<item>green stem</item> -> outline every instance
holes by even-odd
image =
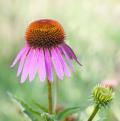
[[[100,104],[96,105],[91,115],[88,120],[88,121],[92,121],[95,116],[99,110],[100,108],[99,109],[99,105]]]
[[[49,114],[52,114],[53,112],[52,106],[53,108],[52,103],[52,85],[50,81],[48,80],[47,79],[48,85],[48,108]]]

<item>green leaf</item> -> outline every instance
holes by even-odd
[[[32,113],[33,114],[40,116],[41,116],[41,113],[33,109],[26,103],[22,100],[15,96],[9,92],[8,93],[8,94],[12,100],[12,101],[16,103],[20,109],[25,115],[26,116],[27,114],[27,117],[31,119],[33,121],[37,120],[33,117]]]
[[[43,111],[47,113],[48,111],[48,109],[47,109],[43,106],[34,100],[32,100],[33,103]]]
[[[33,117],[33,115],[31,115],[31,113],[26,110],[22,111],[28,116],[29,116],[29,119],[30,117],[32,121],[37,121],[36,118]]]
[[[68,108],[58,114],[57,115],[57,120],[61,120],[59,121],[63,120],[67,117],[71,115],[80,111],[82,109],[79,107],[71,107],[73,108]]]

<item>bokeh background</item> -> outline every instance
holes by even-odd
[[[119,81],[120,73],[120,0],[0,0],[0,121],[22,121],[26,120],[20,112],[18,106],[12,102],[7,93],[10,92],[25,100],[29,104],[32,106],[31,100],[33,99],[45,106],[47,106],[47,88],[46,83],[41,83],[37,77],[31,84],[27,80],[22,86],[19,82],[20,78],[16,78],[17,65],[15,69],[11,69],[10,66],[12,62],[16,55],[24,45],[25,41],[24,36],[25,30],[29,23],[35,20],[45,18],[50,18],[58,20],[64,27],[66,32],[67,36],[66,42],[71,46],[77,55],[79,59],[83,65],[83,67],[80,67],[75,63],[76,72],[72,76],[70,79],[66,78],[62,81],[59,81],[59,87],[60,85],[58,96],[58,103],[66,107],[73,106],[83,106],[83,108],[79,114],[79,121],[85,121],[89,115],[92,108],[91,105],[92,103],[90,99],[91,97],[91,91],[95,85],[101,82],[101,80],[108,79],[115,79]],[[120,103],[119,84],[117,89],[114,101],[111,106],[107,109],[103,109],[101,114],[104,121],[120,121]],[[99,120],[98,115],[95,120]]]

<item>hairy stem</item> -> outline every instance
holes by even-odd
[[[47,79],[48,85],[48,108],[49,114],[52,114],[53,113],[53,109],[51,108],[53,108],[52,103],[52,85],[50,81],[48,80]]]
[[[99,110],[100,108],[99,109],[99,105],[100,104],[96,105],[91,115],[88,120],[88,121],[92,121]]]

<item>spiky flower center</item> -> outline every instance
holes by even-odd
[[[113,94],[115,94],[113,92],[110,88],[99,85],[95,87],[93,91],[93,93],[94,101],[98,104],[102,105],[100,106],[105,106],[111,102],[113,98]]]
[[[28,26],[26,33],[26,40],[31,47],[38,47],[49,48],[57,45],[62,43],[64,41],[65,37],[64,30],[63,28],[57,21],[53,20],[45,19],[41,19],[43,20],[39,20],[32,23]]]

